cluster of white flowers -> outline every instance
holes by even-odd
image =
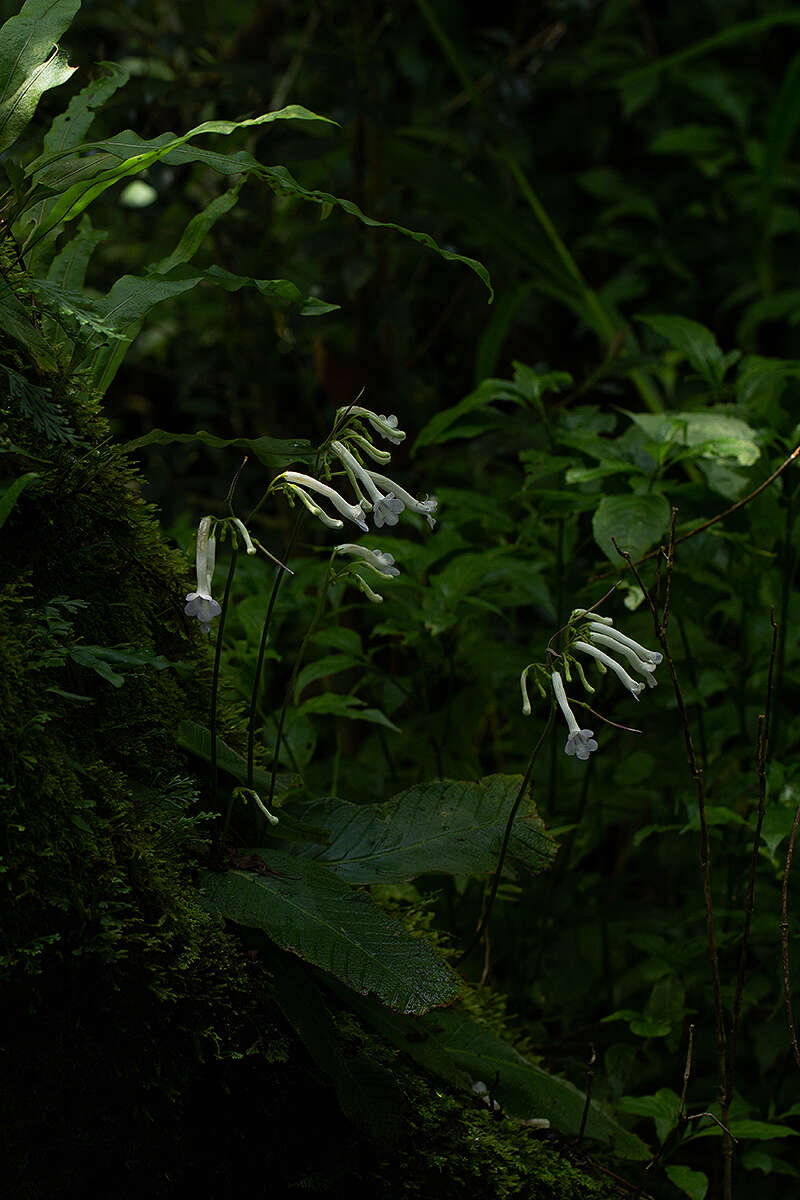
[[[433,515],[439,504],[434,496],[420,501],[388,477],[364,465],[363,454],[382,465],[389,464],[391,453],[376,447],[369,436],[370,428],[392,444],[400,444],[406,436],[394,414],[386,416],[352,404],[337,411],[338,438],[331,441],[330,450],[340,463],[354,490],[356,502],[351,503],[331,485],[303,472],[286,470],[269,486],[300,500],[310,513],[330,528],[343,528],[343,516],[368,533],[366,515],[371,513],[375,529],[397,525],[401,513],[405,510],[425,515],[431,528],[436,524]],[[212,533],[213,519],[209,515],[200,521],[197,537],[197,591],[187,594],[186,615],[197,617],[204,634],[209,632],[211,623],[222,609],[211,593],[215,556],[215,539]],[[365,568],[386,579],[399,574],[391,554],[345,543],[335,547],[334,553],[347,555],[354,559],[338,577],[347,575],[373,603],[384,599],[370,587],[358,568]],[[256,546],[239,518],[229,518],[230,524],[241,536],[248,554],[256,554]],[[319,503],[317,497],[325,500],[339,516],[334,516]]]
[[[330,528],[342,528],[342,520],[325,511],[308,492],[323,496],[341,516],[350,520],[364,531],[368,530],[366,515],[371,513],[375,529],[396,525],[402,512],[406,510],[425,515],[431,527],[436,523],[433,516],[438,504],[435,496],[420,501],[390,478],[366,466],[361,459],[362,454],[383,465],[390,461],[391,454],[375,446],[370,439],[355,429],[345,428],[330,444],[330,450],[339,461],[353,488],[356,502],[352,504],[333,487],[307,474],[295,471],[284,471],[274,484],[301,500],[310,512]],[[394,444],[399,444],[407,435],[398,428],[397,417],[376,414],[357,406],[338,410],[337,420],[346,423],[352,418],[366,420],[378,434]]]
[[[613,627],[613,619],[581,609],[572,612],[567,630],[567,645],[561,656],[565,677],[570,681],[570,665],[574,665],[585,689],[591,693],[595,690],[587,679],[580,660],[572,656],[575,651],[594,660],[602,674],[611,669],[636,701],[646,686],[656,687],[655,670],[663,657],[660,652],[649,650]],[[530,715],[531,707],[527,686],[528,673],[533,669],[535,682],[543,698],[548,695],[541,677],[548,677],[553,695],[567,723],[568,731],[565,753],[584,761],[599,748],[592,729],[582,729],[568,702],[561,673],[530,663],[521,674],[520,683],[523,699],[523,714]],[[624,659],[641,678],[634,678],[609,651]]]

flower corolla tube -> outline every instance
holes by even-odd
[[[564,749],[566,754],[583,761],[587,760],[592,752],[598,750],[598,744],[594,737],[594,731],[587,729],[581,729],[568,702],[561,676],[558,672],[552,672],[551,680],[555,697],[567,722],[569,735]]]
[[[382,414],[376,414],[370,410],[354,405],[337,409],[337,416],[354,416],[363,418],[386,440],[394,444],[400,444],[406,437],[406,433],[398,428],[398,418],[393,414],[386,416]]]
[[[287,471],[277,478],[290,486],[290,490],[299,497],[310,511],[331,528],[342,528],[342,522],[324,512],[310,497],[306,489],[316,492],[328,499],[336,510],[353,522],[366,533],[368,529],[362,509],[359,505],[352,505],[332,487],[308,475],[293,471]]]
[[[345,543],[335,547],[336,553],[348,555],[361,561],[364,565],[383,576],[395,577],[401,574],[395,564],[394,556],[390,553],[379,550],[373,550],[357,544]]]
[[[211,587],[215,564],[215,539],[211,534],[212,517],[208,516],[201,519],[198,527],[196,547],[196,564],[197,586],[196,591],[188,593],[186,597],[185,614],[198,619],[202,633],[209,634],[211,622],[221,613],[221,605],[211,596]]]

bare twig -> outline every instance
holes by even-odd
[[[796,1063],[800,1069],[800,1052],[794,1024],[791,997],[790,965],[789,956],[788,888],[788,884],[791,865],[798,828],[800,824],[800,805],[798,805],[793,824],[785,865],[782,884],[781,923],[781,938],[785,1001],[788,1024],[793,1052]]]
[[[757,725],[756,754],[756,768],[759,789],[758,802],[745,907],[744,927],[733,1007],[730,1044],[723,1116],[723,1121],[733,1096],[737,1046],[741,1022],[741,1009],[748,949],[754,905],[756,874],[762,827],[766,809],[767,779],[766,774],[774,675],[776,658],[778,626],[771,606],[770,615],[772,635],[764,713],[759,715]]]
[[[533,751],[517,795],[509,813],[489,897],[481,920],[474,936],[456,961],[458,966],[479,942],[488,925],[496,897],[515,818],[527,790],[538,754],[552,725],[554,716],[554,706],[551,706],[546,723]]]
[[[591,1054],[586,1069],[586,1089],[585,1102],[576,1141],[578,1145],[582,1141],[590,1109],[593,1086],[594,1074],[594,1068],[596,1061],[596,1053],[594,1045],[591,1045]]]
[[[702,875],[706,921],[708,954],[712,971],[714,1010],[718,1058],[720,1099],[724,1101],[727,1077],[727,1046],[719,967],[719,951],[716,937],[711,882],[711,856],[704,788],[704,772],[697,759],[683,696],[667,638],[665,625],[645,584],[637,565],[628,552],[622,550],[612,536],[614,547],[633,572],[637,582],[647,601],[654,621],[654,629],[669,669],[684,738],[688,765],[695,784],[700,826],[700,862]],[[730,1200],[732,1186],[730,1173],[732,1158],[731,1138],[726,1137],[724,1151],[724,1183],[723,1200]],[[672,568],[673,561],[667,561],[668,575]]]
[[[691,1073],[695,1024],[690,1024],[688,1030],[688,1038],[687,1053],[684,1071],[682,1088],[678,1113],[678,1125],[684,1118],[686,1103],[687,1092]]]

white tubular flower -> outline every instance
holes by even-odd
[[[256,546],[254,545],[249,533],[244,524],[239,518],[233,518],[233,524],[239,532],[244,540],[247,555],[255,555],[257,552]]]
[[[364,514],[360,506],[350,504],[336,490],[324,483],[300,472],[286,471],[279,478],[293,485],[293,489],[313,512],[311,508],[302,492],[302,488],[308,488],[326,497],[340,513],[359,526],[363,531],[367,531],[368,527],[364,519]],[[330,526],[331,521],[336,519],[329,518],[324,522]],[[322,509],[313,515],[320,516]],[[332,527],[342,527],[340,522]]]
[[[388,416],[375,414],[371,411],[361,407],[353,405],[344,407],[337,410],[337,417],[342,415],[362,417],[385,439],[394,444],[400,444],[405,438],[407,434],[398,428],[398,418],[393,414]]]
[[[569,734],[565,747],[565,753],[582,761],[587,760],[592,752],[598,750],[598,744],[594,737],[593,731],[588,729],[581,729],[568,703],[561,676],[558,672],[554,672],[551,677],[555,697],[567,722]]]
[[[390,553],[379,550],[372,550],[356,544],[345,543],[334,547],[338,553],[347,554],[362,561],[365,565],[380,575],[392,577],[399,576],[400,570],[394,565],[395,559]]]
[[[605,626],[603,632],[591,631],[591,642],[610,649],[616,653],[622,654],[632,665],[636,670],[646,678],[656,670],[655,662],[643,660],[634,649],[618,640],[605,631]]]
[[[221,612],[221,606],[211,595],[211,586],[215,564],[215,538],[210,535],[212,519],[209,515],[200,520],[197,534],[196,557],[197,590],[186,595],[185,615],[197,617],[202,632],[206,634],[210,633],[210,624]]]
[[[527,676],[533,664],[529,664],[521,673],[520,678],[520,687],[522,695],[522,713],[527,716],[531,715],[531,704],[527,688]]]
[[[596,619],[589,622],[589,628],[592,633],[599,632],[603,634],[608,638],[613,638],[619,645],[635,652],[641,660],[657,666],[663,659],[661,652],[648,650],[632,639],[623,634],[615,628],[604,626],[599,626]],[[604,619],[610,623],[610,619]]]
[[[579,640],[573,643],[573,648],[594,658],[600,663],[614,671],[625,687],[630,691],[634,698],[638,701],[639,695],[645,685],[641,682],[634,680],[618,662],[593,645]]]
[[[425,515],[432,530],[436,523],[431,514],[438,509],[438,501],[436,497],[432,496],[420,501],[390,479],[374,471],[370,471],[369,475],[375,483],[387,489],[400,502],[411,511]]]
[[[376,486],[374,480],[374,473],[367,470],[340,441],[333,441],[330,446],[340,459],[357,493],[361,495],[360,486],[363,486],[369,498],[368,502],[362,499],[362,503],[367,504],[372,508],[375,528],[381,528],[384,524],[392,526],[398,523],[399,515],[405,507],[403,501],[395,496],[395,486],[389,481],[385,481],[392,487],[384,496]]]

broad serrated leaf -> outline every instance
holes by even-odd
[[[543,1117],[549,1119],[553,1127],[568,1135],[575,1135],[580,1128],[585,1107],[585,1095],[570,1083],[551,1075],[526,1059],[484,1025],[461,1013],[446,1011],[428,1014],[421,1025],[435,1037],[457,1065],[468,1072],[472,1079],[492,1083],[493,1093],[508,1112],[523,1119]],[[605,1142],[611,1142],[618,1156],[642,1161],[650,1157],[650,1150],[639,1138],[627,1131],[609,1116],[596,1102],[591,1101],[585,1128],[586,1136]]]
[[[496,869],[507,819],[522,782],[521,777],[496,775],[477,781],[435,781],[413,787],[382,804],[354,804],[332,799],[311,804],[305,818],[330,830],[330,844],[323,849],[309,848],[304,852],[324,863],[338,875],[355,883],[385,883],[406,881],[427,873],[459,875],[487,875]],[[550,868],[558,845],[547,833],[529,794],[519,809],[509,844],[505,867],[515,876],[521,872],[538,873]]]
[[[276,944],[342,980],[350,988],[363,994],[374,993],[386,1005],[401,1012],[422,1013],[452,1000],[462,989],[463,983],[423,938],[409,936],[400,924],[381,911],[365,891],[356,891],[320,864],[272,849],[252,852],[260,856],[273,875],[234,870],[221,873],[201,872],[201,884],[208,908],[235,922],[264,930]]]
[[[641,558],[659,539],[667,530],[671,516],[670,505],[664,496],[650,493],[638,495],[616,495],[604,497],[595,511],[592,527],[596,543],[615,566],[622,566],[623,560],[613,546],[612,537],[616,540],[620,550],[629,553],[634,560]]]

